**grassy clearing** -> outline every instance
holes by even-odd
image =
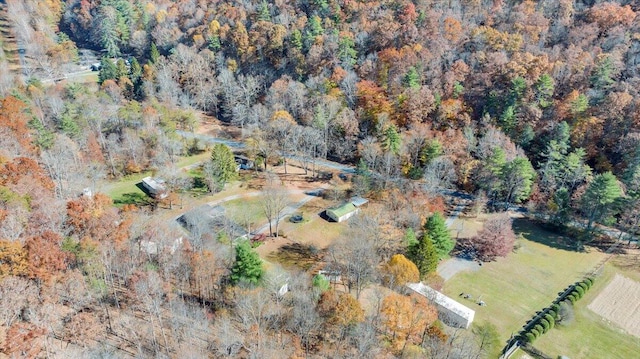
[[[146,194],[141,190],[136,185],[141,182],[143,178],[151,175],[153,173],[150,171],[140,173],[126,176],[114,182],[112,182],[105,186],[104,193],[111,197],[115,202],[122,200],[126,200],[127,194],[131,194],[131,196],[137,196],[141,194],[146,196]]]
[[[207,151],[202,152],[202,153],[186,157],[182,157],[177,163],[176,166],[179,168],[195,165],[206,160],[210,158],[211,154]]]
[[[485,263],[478,272],[461,272],[445,283],[444,292],[476,311],[476,321],[481,323],[486,321],[495,324],[500,334],[500,339],[503,344],[513,333],[517,333],[525,323],[536,311],[548,306],[565,287],[583,276],[597,264],[605,255],[594,250],[588,253],[580,253],[559,248],[559,244],[570,240],[547,231],[533,223],[525,220],[516,220],[513,229],[524,237],[517,241],[517,252],[495,262]],[[462,292],[472,294],[474,301],[467,300],[457,297]],[[474,303],[479,298],[485,302],[486,306],[481,307]]]
[[[574,359],[627,358],[637,357],[640,347],[640,339],[626,333],[587,308],[588,306],[606,286],[616,273],[628,275],[612,265],[607,264],[602,275],[598,277],[591,290],[587,292],[583,298],[575,303],[575,319],[573,323],[567,326],[562,326],[552,330],[538,339],[533,345],[550,356],[566,355]]]
[[[131,203],[146,204],[145,200],[146,195],[137,185],[145,177],[150,176],[154,173],[151,171],[146,171],[136,174],[128,175],[109,183],[104,186],[103,191],[105,193],[113,199],[115,203]],[[196,164],[208,158],[209,154],[205,152],[201,154],[181,158],[176,165],[180,168]],[[191,192],[195,195],[202,195],[207,193],[200,187],[196,187]],[[191,172],[186,172],[190,177],[194,177],[197,175]]]
[[[332,203],[321,198],[315,198],[300,208],[299,212],[303,214],[305,220],[301,223],[292,223],[287,220],[283,222],[281,227],[284,233],[291,239],[297,242],[311,245],[323,249],[328,247],[343,231],[346,227],[348,222],[339,223],[329,222],[320,216]]]
[[[266,222],[266,218],[264,215],[261,203],[263,199],[260,195],[256,197],[252,197],[242,198],[222,203],[222,205],[225,209],[226,216],[240,225],[245,226],[250,225],[250,228],[255,228],[256,226]]]

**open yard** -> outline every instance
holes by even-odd
[[[626,302],[613,303],[615,299],[610,295],[623,294],[627,291],[626,287],[621,290],[610,285],[617,286],[623,283],[615,278],[621,278],[620,274],[627,275],[632,273],[624,272],[612,265],[607,263],[602,275],[598,277],[591,290],[586,293],[584,297],[575,303],[575,319],[572,324],[552,330],[540,338],[534,343],[535,347],[553,357],[560,355],[565,355],[573,359],[598,359],[602,358],[615,359],[637,358],[640,351],[640,339],[628,334],[617,325],[597,314],[591,308],[600,310],[608,308],[617,307],[630,310],[628,317],[632,317],[633,307],[637,309],[639,297],[631,298]],[[603,301],[604,298],[612,301],[610,302]]]
[[[320,215],[329,206],[331,202],[318,197],[305,204],[297,212],[303,214],[304,220],[300,223],[291,223],[286,217],[281,223],[280,227],[286,237],[275,240],[269,240],[257,249],[261,256],[272,262],[277,262],[286,267],[295,267],[306,270],[314,266],[321,258],[322,251],[326,249],[342,232],[348,226],[348,221],[341,223],[329,222]]]
[[[527,220],[519,219],[514,221],[514,231],[524,237],[517,241],[515,253],[491,263],[484,263],[478,271],[458,273],[445,283],[444,292],[476,311],[475,322],[491,322],[497,326],[502,344],[506,342],[512,333],[517,333],[525,323],[534,313],[550,304],[565,287],[583,276],[606,256],[602,253],[590,248],[588,253],[580,253],[565,249],[569,239],[550,232]],[[473,299],[461,299],[459,293],[470,293]],[[479,300],[485,301],[486,306],[480,306],[475,303]]]
[[[264,214],[262,204],[264,200],[262,196],[257,192],[250,192],[251,196],[244,196],[240,198],[224,202],[222,205],[225,209],[225,215],[238,224],[244,227],[250,226],[249,227],[252,231],[258,227],[267,223],[267,220]],[[297,193],[293,193],[288,196],[288,205],[294,204],[303,199],[306,195]],[[288,217],[286,217],[280,221],[279,230],[282,228],[285,223],[288,223]]]
[[[344,228],[348,225],[348,221],[341,223],[330,222],[322,217],[325,209],[331,206],[333,202],[318,197],[302,206],[297,212],[303,214],[304,219],[302,223],[292,223],[287,220],[283,222],[281,227],[283,231],[288,237],[297,242],[313,245],[319,248],[326,248],[338,237]]]
[[[123,177],[104,186],[103,191],[117,203],[124,200],[129,196],[146,196],[146,194],[136,185],[141,182],[144,177],[152,175],[150,171],[148,171]]]

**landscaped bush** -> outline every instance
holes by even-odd
[[[581,298],[579,293],[575,290],[573,290],[570,295],[574,297],[576,301]]]
[[[524,334],[524,340],[528,343],[533,343],[535,341],[536,337],[535,335],[529,332],[528,332]]]
[[[557,317],[557,311],[552,309],[550,309],[547,314],[547,315],[551,317],[555,320]],[[546,319],[546,314],[545,317]]]
[[[541,334],[539,330],[538,332],[538,330],[534,328],[530,330],[530,333],[533,334],[535,338],[538,338]]]
[[[553,328],[555,325],[555,321],[556,313],[552,311],[551,311],[547,314],[545,314],[544,318],[549,324],[550,328]],[[552,313],[554,314],[551,314]]]
[[[540,319],[540,324],[543,328],[543,333],[544,333],[548,332],[551,327],[549,321],[543,318],[544,319]]]
[[[538,331],[540,334],[541,335],[545,333],[544,327],[540,324],[536,324],[534,327],[534,329]]]
[[[573,305],[578,299],[582,298],[593,282],[593,278],[587,278],[584,280],[576,283],[568,287],[564,292],[560,293],[561,297],[559,298],[560,302],[554,302],[550,307],[543,310],[542,318],[535,317],[526,324],[525,328],[531,328],[527,331],[521,332],[520,336],[522,340],[531,343],[537,338],[559,324],[564,325],[569,324],[574,319],[573,309]],[[571,292],[563,298],[562,296],[567,291]]]
[[[577,288],[575,289],[580,288],[582,288],[585,292],[588,291],[589,287],[587,283],[586,285],[586,282],[581,282],[577,284],[579,285],[575,287]]]

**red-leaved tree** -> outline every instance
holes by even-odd
[[[478,258],[483,261],[490,261],[494,260],[498,257],[506,257],[513,249],[516,237],[512,227],[512,221],[507,213],[501,213],[485,222],[483,229],[479,231],[477,235],[469,240],[470,244],[475,251]]]

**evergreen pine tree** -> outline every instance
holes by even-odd
[[[449,230],[446,225],[444,217],[438,212],[436,212],[427,219],[424,228],[431,238],[439,259],[441,259],[447,256],[455,246],[455,242],[452,238]]]
[[[115,79],[117,78],[117,69],[116,64],[107,57],[103,57],[101,60],[101,67],[100,71],[98,75],[98,82],[100,85],[106,81],[106,80]]]
[[[422,236],[418,244],[409,248],[408,258],[417,266],[421,277],[423,278],[428,274],[433,272],[437,269],[438,261],[438,255],[434,246],[433,242],[428,233],[425,232]]]
[[[371,188],[371,179],[372,175],[366,163],[363,159],[360,159],[355,170],[355,174],[352,179],[353,183],[353,187],[356,194],[362,195],[368,192]]]
[[[408,249],[418,244],[418,241],[415,232],[412,228],[408,228],[405,234],[404,239]]]
[[[205,166],[205,171],[208,177],[211,182],[212,190],[221,190],[225,184],[233,180],[237,177],[235,158],[231,150],[227,145],[218,143],[213,146],[211,157],[211,162]]]
[[[261,4],[259,5],[258,14],[258,20],[261,21],[271,21],[271,17],[270,12],[268,5],[268,3],[264,0],[263,0]]]
[[[346,36],[340,38],[338,46],[338,57],[345,68],[349,68],[353,67],[356,63],[357,56],[357,52],[355,49],[355,44],[353,38]]]
[[[420,87],[420,76],[416,68],[412,66],[408,70],[404,77],[403,81],[405,86],[409,88],[416,89]]]
[[[245,282],[253,284],[257,284],[264,275],[264,271],[262,267],[262,261],[259,256],[251,247],[248,241],[243,241],[236,246],[236,260],[234,265],[231,270],[231,281],[234,285],[240,282]]]
[[[157,63],[158,60],[160,56],[160,54],[155,43],[151,43],[150,52],[150,62],[155,63],[153,64]]]

